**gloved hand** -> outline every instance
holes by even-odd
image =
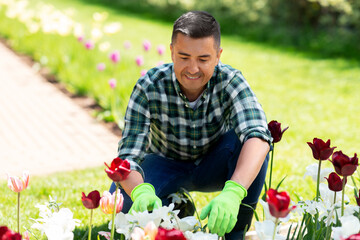
[[[133,202],[131,209],[129,210],[130,214],[133,210],[137,212],[142,212],[148,210],[150,211],[154,209],[154,208],[158,208],[162,206],[162,202],[160,198],[156,196],[154,187],[151,184],[147,183],[142,183],[137,186],[132,190],[131,194],[131,198]]]
[[[227,233],[231,232],[235,225],[237,221],[237,217],[239,210],[240,205],[242,201],[247,194],[247,190],[241,185],[233,181],[230,180],[226,182],[224,187],[221,193],[211,201],[208,205],[204,207],[199,217],[203,220],[208,216],[208,227],[211,233],[215,233],[220,236],[224,236],[226,232]]]

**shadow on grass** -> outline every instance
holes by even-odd
[[[232,19],[226,17],[226,14],[219,15],[219,13],[214,14],[220,23],[223,35],[234,37],[238,38],[243,41],[249,41],[262,44],[282,51],[302,53],[307,57],[317,59],[338,58],[342,58],[353,61],[358,67],[360,63],[360,45],[358,45],[358,36],[354,34],[343,35],[337,31],[327,32],[310,28],[307,29],[295,26],[286,26],[264,25],[258,24],[250,26],[242,26]],[[129,1],[125,0],[76,0],[83,3],[109,8],[109,11],[115,11],[133,17],[158,21],[171,24],[183,13],[188,11],[178,4],[166,4],[161,6],[149,3],[147,0],[135,0]]]
[[[76,228],[74,231],[74,240],[87,240],[88,238],[88,227],[84,228]],[[108,227],[108,223],[106,223],[101,225],[95,226],[93,226],[91,234],[91,239],[98,239],[98,232],[102,231],[109,232],[110,232],[109,228]],[[115,238],[118,239],[120,235],[116,233],[115,234]],[[99,239],[102,240],[106,238],[102,236],[99,236]]]

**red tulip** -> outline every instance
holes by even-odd
[[[100,199],[100,193],[96,190],[89,193],[87,197],[83,191],[82,194],[82,199],[81,199],[84,206],[89,209],[94,209],[99,207]]]
[[[297,207],[295,206],[291,206],[293,207],[289,208],[290,200],[290,198],[287,192],[277,192],[279,191],[273,189],[269,189],[267,192],[266,202],[267,201],[269,206],[270,214],[276,218],[283,218],[287,216],[291,210],[295,209]]]
[[[359,196],[358,198],[355,194],[356,201],[358,206],[360,206],[360,189],[359,191],[358,197]]]
[[[331,156],[333,152],[336,147],[334,147],[330,148],[330,139],[325,143],[322,139],[314,138],[313,141],[313,143],[309,142],[307,142],[310,147],[311,148],[313,153],[313,157],[317,160],[326,160]]]
[[[328,182],[328,186],[330,190],[335,191],[335,192],[342,191],[343,187],[343,181],[335,172],[331,172],[328,178],[326,178]],[[345,179],[345,184],[346,182],[346,177]]]
[[[21,234],[15,232],[11,230],[7,227],[5,226],[1,226],[0,229],[0,240],[21,240],[22,238]]]
[[[272,120],[272,121],[268,123],[268,128],[271,133],[271,134],[273,138],[273,143],[276,143],[280,141],[284,132],[290,127],[287,127],[283,130],[281,130],[281,123],[278,122],[274,120]]]
[[[110,179],[111,179],[115,182],[119,182],[126,179],[128,176],[131,170],[130,169],[130,163],[126,160],[122,160],[122,159],[118,157],[112,160],[110,167],[105,163],[105,164],[108,168],[109,169],[105,169],[105,171]]]
[[[360,240],[360,233],[356,233],[358,234],[354,234],[345,239],[346,238],[340,238],[343,240]]]
[[[354,157],[350,158],[346,155],[341,152],[343,151],[336,151],[332,156],[332,162],[334,167],[337,174],[341,176],[349,176],[353,174],[355,172],[358,165],[358,160],[357,155],[355,152]]]
[[[183,234],[180,230],[174,229],[169,230],[160,227],[156,236],[155,235],[155,240],[186,240],[185,236]]]

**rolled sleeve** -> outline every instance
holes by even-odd
[[[271,144],[272,140],[271,134],[269,130],[268,130],[266,117],[261,105],[258,101],[255,95],[246,81],[241,74],[238,75],[233,78],[229,85],[228,90],[231,101],[231,113],[230,117],[232,126],[239,137],[240,141],[243,143],[251,138],[259,138]]]
[[[118,151],[118,156],[123,159],[127,159],[130,163],[130,169],[133,170],[138,171],[144,179],[144,173],[140,165],[144,158],[145,153],[148,142],[149,127],[150,125],[148,105],[148,100],[142,89],[141,85],[137,84],[134,89],[129,101],[128,107],[126,111],[125,118],[125,125],[122,138],[119,142]]]

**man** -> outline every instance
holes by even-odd
[[[241,73],[237,70],[220,62],[221,51],[220,44],[220,26],[210,14],[200,11],[193,11],[184,14],[175,21],[170,48],[173,63],[160,66],[149,70],[146,75],[140,78],[134,88],[126,112],[123,136],[119,143],[119,157],[130,161],[132,171],[127,179],[120,183],[124,191],[124,212],[128,211],[131,206],[133,211],[145,211],[169,203],[168,195],[176,192],[182,187],[190,191],[201,191],[208,192],[221,191],[201,212],[201,219],[208,217],[208,227],[211,232],[230,239],[242,239],[244,228],[251,224],[252,210],[243,206],[238,210],[242,202],[255,207],[264,182],[267,166],[267,157],[271,135],[267,128],[267,121],[261,106]]]

